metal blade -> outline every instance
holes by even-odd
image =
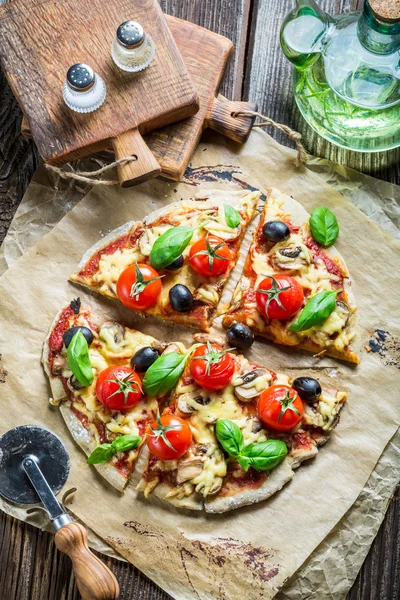
[[[29,455],[22,460],[23,468],[30,480],[37,494],[50,516],[51,520],[53,520],[62,515],[64,511],[56,498],[42,473],[37,460],[35,456]]]

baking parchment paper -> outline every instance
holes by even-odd
[[[387,358],[387,354],[364,353],[362,365],[356,370],[332,361],[324,361],[331,377],[340,372],[340,378],[349,390],[351,399],[333,439],[313,463],[303,467],[290,485],[269,502],[218,518],[174,512],[154,501],[150,504],[133,500],[131,490],[120,499],[97,479],[70,440],[57,414],[43,403],[48,388],[37,364],[41,342],[48,324],[63,301],[68,301],[77,291],[64,281],[85,249],[102,234],[131,218],[142,217],[154,207],[213,186],[214,180],[227,187],[249,183],[263,191],[272,184],[295,196],[309,209],[320,203],[333,207],[341,224],[341,238],[338,244],[353,274],[363,321],[363,340],[367,345],[375,330],[398,332],[396,293],[396,282],[390,280],[398,255],[398,246],[318,178],[307,171],[300,174],[292,167],[291,153],[257,131],[241,152],[219,138],[200,147],[193,162],[190,183],[179,185],[151,182],[131,190],[94,190],[47,236],[10,269],[1,279],[2,317],[10,315],[0,335],[6,369],[10,372],[0,390],[8,405],[8,423],[0,421],[1,431],[21,422],[41,422],[60,433],[73,455],[72,485],[80,478],[79,489],[73,510],[84,521],[165,589],[179,598],[235,597],[245,591],[247,597],[270,597],[332,529],[356,499],[384,447],[398,427],[398,405],[394,401],[396,365]],[[284,352],[267,344],[257,344],[251,352],[254,358],[276,367],[314,363],[311,357]],[[91,298],[90,303],[118,315],[127,322],[139,322],[149,332],[184,338],[184,331],[133,317],[110,303]],[[384,311],[368,301],[377,296],[379,286],[385,302]],[[167,544],[169,549],[168,562],[164,558]],[[17,405],[9,399],[21,396]],[[307,511],[298,511],[297,506],[307,506]],[[295,521],[287,518],[292,512],[296,515]],[[93,512],[93,497],[98,504]],[[149,566],[148,556],[155,557]],[[11,356],[20,350],[19,358]],[[21,350],[23,336],[27,340]]]

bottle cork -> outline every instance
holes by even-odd
[[[391,23],[400,22],[400,0],[370,0],[369,2],[373,14],[378,20],[387,22]]]

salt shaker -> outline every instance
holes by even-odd
[[[106,95],[106,86],[102,78],[89,66],[82,63],[72,65],[68,70],[65,82],[63,86],[63,97],[66,104],[71,110],[82,113],[89,113],[94,111],[100,107],[104,102]]]
[[[114,63],[121,69],[128,72],[136,72],[144,70],[150,64],[154,57],[154,45],[152,40],[148,34],[144,32],[143,28],[137,21],[129,20],[120,25],[117,30],[115,38],[113,42],[111,52]]]

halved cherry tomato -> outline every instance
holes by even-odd
[[[122,304],[135,310],[141,310],[149,308],[155,305],[162,289],[161,278],[162,278],[156,270],[149,265],[134,263],[136,264],[127,268],[121,273],[117,283],[117,295]]]
[[[96,385],[96,394],[99,401],[110,410],[123,412],[138,403],[143,395],[142,381],[137,373],[129,367],[123,366],[111,366],[101,371],[98,377]]]
[[[208,234],[199,240],[190,248],[189,259],[190,266],[200,275],[204,277],[214,277],[222,275],[228,270],[230,263],[233,259],[232,253],[227,244],[222,240],[214,236]]]
[[[234,361],[230,355],[220,345],[207,343],[201,346],[196,349],[192,356],[190,364],[190,371],[193,378],[196,382],[205,389],[213,391],[226,387],[230,382],[234,372]]]
[[[260,283],[256,291],[256,298],[258,309],[264,317],[271,319],[285,320],[290,318],[298,312],[302,306],[304,301],[304,295],[303,290],[299,282],[292,277],[282,274],[274,274],[263,279]]]
[[[146,440],[150,452],[155,456],[163,460],[170,460],[179,459],[187,451],[191,444],[192,440],[192,432],[189,423],[182,418],[172,415],[158,416],[157,421],[153,422],[149,429]]]
[[[261,393],[257,405],[257,411],[259,419],[268,427],[280,431],[286,431],[290,430],[300,422],[304,411],[303,403],[294,389],[286,385],[272,385]]]

